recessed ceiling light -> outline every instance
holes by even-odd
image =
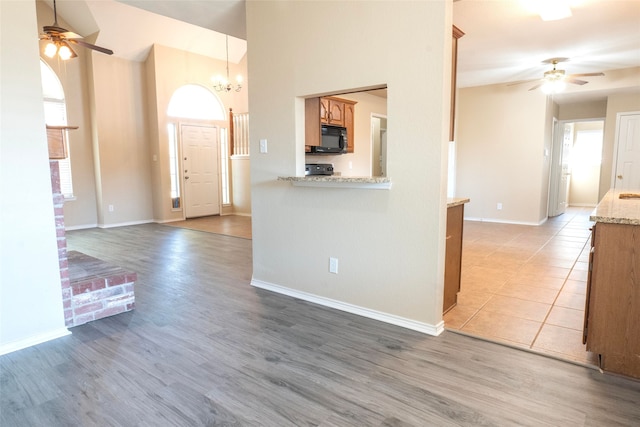
[[[568,1],[560,0],[539,0],[535,3],[537,3],[538,12],[540,16],[543,21],[548,21],[564,19],[572,16],[571,10],[569,6]]]

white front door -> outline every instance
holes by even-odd
[[[184,194],[185,214],[186,218],[220,214],[219,161],[219,149],[217,128],[213,127],[189,125],[181,125],[181,135],[183,162]]]
[[[636,190],[640,189],[640,113],[634,113],[629,114],[623,113],[618,115],[617,126],[617,153],[613,181],[613,187],[617,190]]]

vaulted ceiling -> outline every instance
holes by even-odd
[[[569,0],[573,17],[556,21],[542,21],[531,5],[542,0],[456,0],[453,4],[453,22],[466,33],[459,43],[458,87],[468,87],[540,78],[551,67],[541,61],[554,57],[566,57],[571,60],[561,65],[568,73],[587,73],[640,66],[640,0]],[[218,58],[224,59],[224,33],[229,35],[229,60],[238,63],[246,53],[245,0],[170,0],[160,1],[138,0],[57,0],[59,14],[84,36],[100,31],[99,40],[101,44],[114,50],[118,56],[136,60],[144,60],[152,43],[157,43]],[[44,0],[51,6],[53,0]]]

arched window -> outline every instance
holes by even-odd
[[[46,125],[63,126],[67,126],[67,119],[65,99],[63,88],[58,78],[54,72],[42,59],[40,62],[45,118]],[[71,170],[70,151],[67,146],[67,158],[59,160],[61,194],[66,198],[73,198],[73,190]]]
[[[189,84],[181,87],[176,90],[172,96],[168,107],[167,114],[172,117],[185,118],[204,120],[226,120],[226,116],[223,105],[217,97],[210,91],[201,85]]]
[[[227,116],[223,105],[217,96],[205,87],[194,84],[187,84],[177,89],[170,99],[167,111],[169,117],[191,120],[226,121]],[[169,171],[171,186],[171,207],[175,210],[181,210],[182,200],[180,192],[180,161],[178,157],[178,132],[177,123],[170,122],[168,126],[169,146]],[[230,205],[229,166],[229,152],[228,131],[226,126],[219,128],[220,154],[221,195],[223,205]]]

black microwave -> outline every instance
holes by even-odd
[[[345,127],[326,125],[321,125],[321,132],[320,145],[316,146],[311,146],[310,154],[342,154],[347,152],[348,141],[347,136],[347,130]]]

